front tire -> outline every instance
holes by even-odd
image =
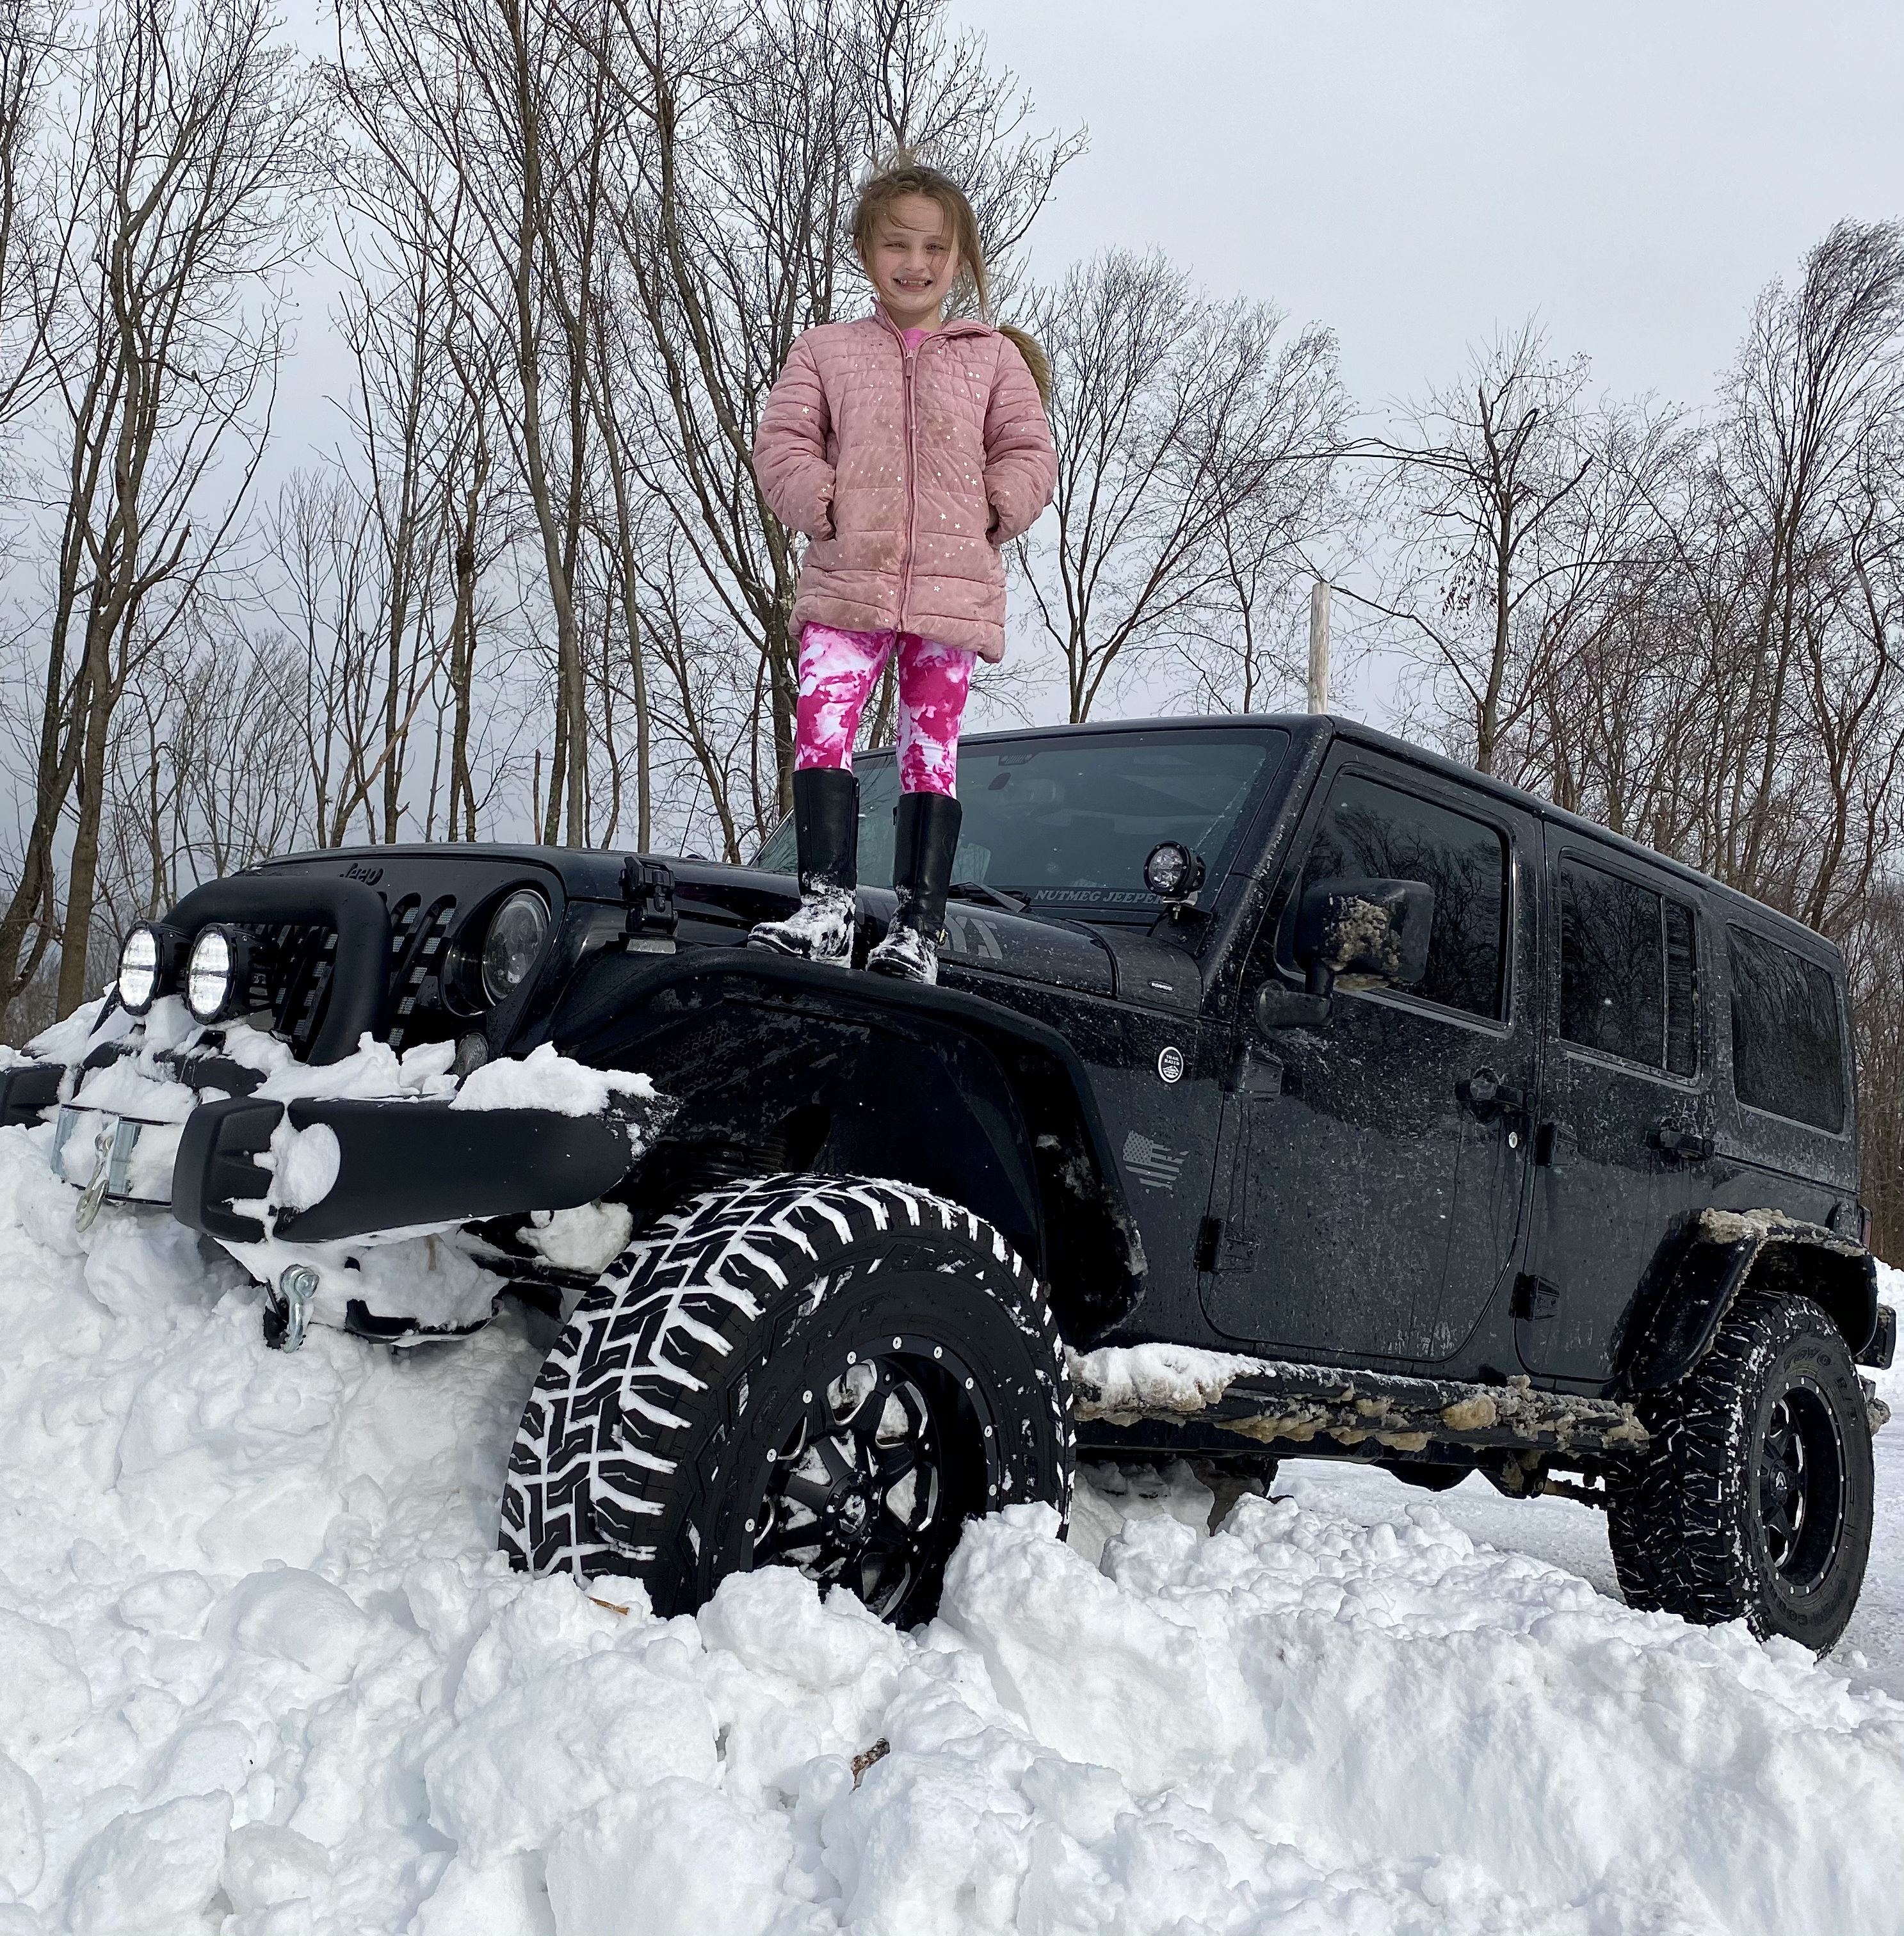
[[[693,1611],[726,1575],[765,1563],[791,1563],[823,1584],[845,1584],[883,1618],[906,1626],[930,1617],[964,1520],[1009,1503],[1042,1500],[1069,1517],[1075,1441],[1062,1347],[1047,1296],[1016,1253],[991,1226],[958,1205],[900,1183],[796,1175],[749,1181],[697,1198],[629,1248],[583,1299],[539,1375],[518,1432],[503,1500],[501,1545],[519,1568],[590,1580],[618,1574],[639,1578],[661,1615]]]
[[[1874,1490],[1869,1419],[1862,1386],[1844,1338],[1815,1302],[1746,1291],[1739,1297],[1708,1354],[1678,1386],[1651,1396],[1640,1408],[1652,1440],[1644,1457],[1616,1478],[1609,1489],[1609,1532],[1618,1578],[1630,1605],[1669,1611],[1704,1625],[1744,1618],[1760,1638],[1783,1634],[1822,1653],[1836,1643],[1853,1614],[1865,1569],[1872,1529]]]

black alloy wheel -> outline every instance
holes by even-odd
[[[767,1453],[761,1500],[752,1524],[753,1565],[790,1564],[822,1584],[844,1584],[875,1614],[905,1625],[907,1602],[922,1584],[940,1577],[963,1522],[998,1482],[994,1433],[972,1375],[943,1347],[898,1335],[884,1353],[846,1352],[836,1376],[802,1390],[786,1437]]]
[[[1827,1576],[1843,1534],[1846,1494],[1845,1448],[1830,1405],[1817,1384],[1802,1378],[1772,1402],[1767,1411],[1758,1452],[1759,1516],[1770,1565],[1794,1592],[1813,1592]]]
[[[1708,1624],[1743,1618],[1760,1638],[1782,1634],[1824,1653],[1836,1643],[1854,1611],[1868,1555],[1875,1502],[1869,1402],[1844,1336],[1812,1299],[1747,1288],[1728,1312],[1707,1355],[1676,1387],[1645,1396],[1638,1408],[1651,1438],[1646,1451],[1609,1475],[1609,1535],[1620,1583],[1630,1604]]]
[[[1046,1292],[998,1231],[962,1207],[903,1184],[822,1176],[782,1176],[732,1184],[658,1220],[583,1298],[539,1375],[519,1429],[502,1503],[501,1544],[519,1567],[595,1581],[620,1575],[640,1581],[664,1617],[698,1608],[727,1575],[771,1563],[793,1565],[825,1587],[845,1587],[885,1620],[910,1626],[935,1611],[946,1566],[967,1519],[1015,1502],[1049,1503],[1063,1526],[1071,1504],[1075,1439],[1064,1348]]]

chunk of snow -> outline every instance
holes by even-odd
[[[275,1207],[292,1211],[307,1209],[322,1201],[335,1184],[341,1169],[341,1149],[336,1133],[328,1124],[310,1124],[301,1130],[293,1127],[289,1112],[280,1121],[271,1138],[271,1154],[274,1161],[274,1179],[268,1200]]]
[[[655,1095],[653,1083],[647,1075],[598,1069],[559,1054],[551,1044],[543,1042],[522,1059],[505,1058],[485,1063],[466,1076],[450,1106],[457,1109],[544,1109],[575,1118],[600,1114],[620,1094],[646,1099]]]
[[[628,1245],[633,1231],[633,1212],[622,1203],[597,1202],[566,1209],[534,1214],[519,1233],[521,1240],[549,1264],[560,1269],[596,1275],[607,1269]]]
[[[1149,1409],[1192,1414],[1219,1401],[1236,1378],[1264,1369],[1263,1361],[1255,1358],[1167,1344],[1152,1344],[1131,1347],[1106,1347],[1083,1354],[1067,1350],[1067,1366],[1074,1384],[1098,1393],[1093,1403],[1104,1414]]]

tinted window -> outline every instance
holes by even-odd
[[[1337,876],[1409,879],[1427,884],[1436,897],[1427,966],[1423,982],[1412,993],[1450,1007],[1491,1018],[1500,1014],[1507,847],[1503,835],[1491,826],[1399,790],[1351,774],[1338,778],[1305,865],[1302,885]],[[1294,926],[1294,902],[1285,918],[1285,951]]]
[[[1844,1059],[1834,978],[1826,969],[1753,933],[1729,927],[1734,1086],[1741,1103],[1829,1131],[1842,1130],[1845,1116]]]
[[[1042,904],[1127,903],[1154,912],[1158,905],[1143,882],[1143,862],[1159,842],[1179,840],[1204,858],[1212,885],[1220,879],[1244,811],[1258,788],[1280,764],[1288,736],[1279,730],[1201,731],[1072,736],[968,746],[961,751],[958,791],[964,809],[953,879],[1010,889]],[[861,880],[882,885],[891,879],[898,773],[891,755],[880,753],[855,761],[861,784],[858,859]],[[795,829],[789,818],[764,845],[755,865],[774,872],[795,870]]]
[[[1667,1069],[1674,1075],[1691,1075],[1698,1067],[1697,985],[1694,915],[1691,908],[1669,899],[1665,904],[1666,948],[1667,988]]]
[[[1697,1068],[1695,924],[1692,909],[1648,888],[1570,858],[1560,864],[1561,1036],[1566,1040],[1678,1075],[1691,1075]]]

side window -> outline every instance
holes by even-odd
[[[1431,888],[1436,901],[1427,970],[1422,984],[1409,992],[1433,1002],[1482,1017],[1497,1018],[1502,1013],[1508,847],[1502,833],[1480,821],[1360,776],[1346,773],[1336,779],[1303,868],[1301,886],[1337,876],[1413,879]],[[1280,952],[1286,962],[1298,894],[1285,914]]]
[[[1680,1076],[1694,1073],[1697,1060],[1696,925],[1691,907],[1570,857],[1563,859],[1559,869],[1561,985],[1560,1032],[1563,1039]]]
[[[1827,970],[1748,930],[1728,927],[1734,1086],[1739,1100],[1750,1106],[1831,1132],[1843,1130],[1845,1106],[1843,1046],[1834,979]]]

